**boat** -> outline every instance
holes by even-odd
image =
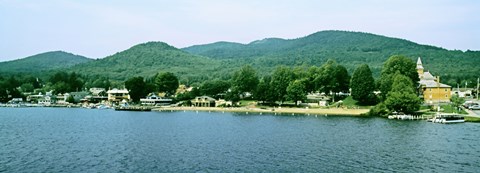
[[[116,107],[115,110],[118,111],[151,111],[151,108],[147,107]]]
[[[464,116],[456,114],[437,114],[432,118],[427,120],[428,122],[439,123],[449,124],[450,123],[464,123],[465,121]]]

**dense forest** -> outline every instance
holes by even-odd
[[[200,85],[207,80],[227,80],[233,77],[233,73],[245,65],[249,65],[256,70],[260,77],[269,75],[279,66],[295,67],[304,69],[325,64],[330,58],[345,67],[351,75],[358,64],[368,64],[374,77],[378,80],[383,64],[390,56],[400,54],[414,60],[418,57],[422,58],[425,69],[441,77],[442,82],[454,86],[468,82],[469,88],[474,86],[480,70],[480,51],[466,51],[448,50],[432,46],[422,45],[405,40],[358,32],[334,31],[321,31],[305,37],[290,40],[275,38],[271,38],[255,41],[248,44],[221,42],[178,49],[162,42],[150,42],[136,45],[126,50],[101,59],[93,60],[63,52],[51,52],[13,61],[0,63],[0,76],[7,78],[12,74],[20,78],[24,78],[20,74],[37,78],[46,81],[58,71],[78,74],[86,81],[93,81],[99,78],[108,79],[113,85],[122,83],[127,79],[137,76],[152,78],[159,72],[171,72],[178,76],[180,83],[190,85]]]
[[[34,74],[40,72],[44,72],[48,71],[62,68],[71,67],[77,64],[85,63],[93,60],[91,59],[77,55],[61,51],[55,51],[51,52],[47,52],[31,56],[21,59],[10,61],[0,63],[0,74],[9,74],[18,75],[19,73],[26,74]]]

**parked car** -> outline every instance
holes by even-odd
[[[472,105],[474,106],[470,106],[469,109],[472,110],[480,110],[480,105]]]
[[[468,101],[463,104],[464,107],[469,109],[472,105],[473,106],[477,105],[478,107],[479,104],[474,102]]]

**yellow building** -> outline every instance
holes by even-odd
[[[420,88],[421,97],[423,97],[425,103],[430,104],[434,104],[444,102],[450,102],[451,94],[451,86],[444,84],[440,83],[440,78],[439,76],[435,77],[429,72],[424,72],[424,70],[422,62],[420,58],[420,56],[417,61],[417,67],[416,67],[420,80],[419,82],[420,86],[419,90]]]
[[[107,91],[108,97],[108,101],[112,102],[113,103],[118,103],[124,101],[128,102],[129,100],[130,102],[130,98],[129,91],[126,89],[119,89],[113,88],[115,89],[109,90]]]

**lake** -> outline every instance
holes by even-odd
[[[235,113],[181,112],[126,112],[110,110],[95,110],[75,108],[0,108],[0,172],[478,172],[480,168],[480,124],[468,123],[447,125],[430,123],[425,121],[398,121],[379,118],[367,118],[336,116],[295,116],[243,114]]]

